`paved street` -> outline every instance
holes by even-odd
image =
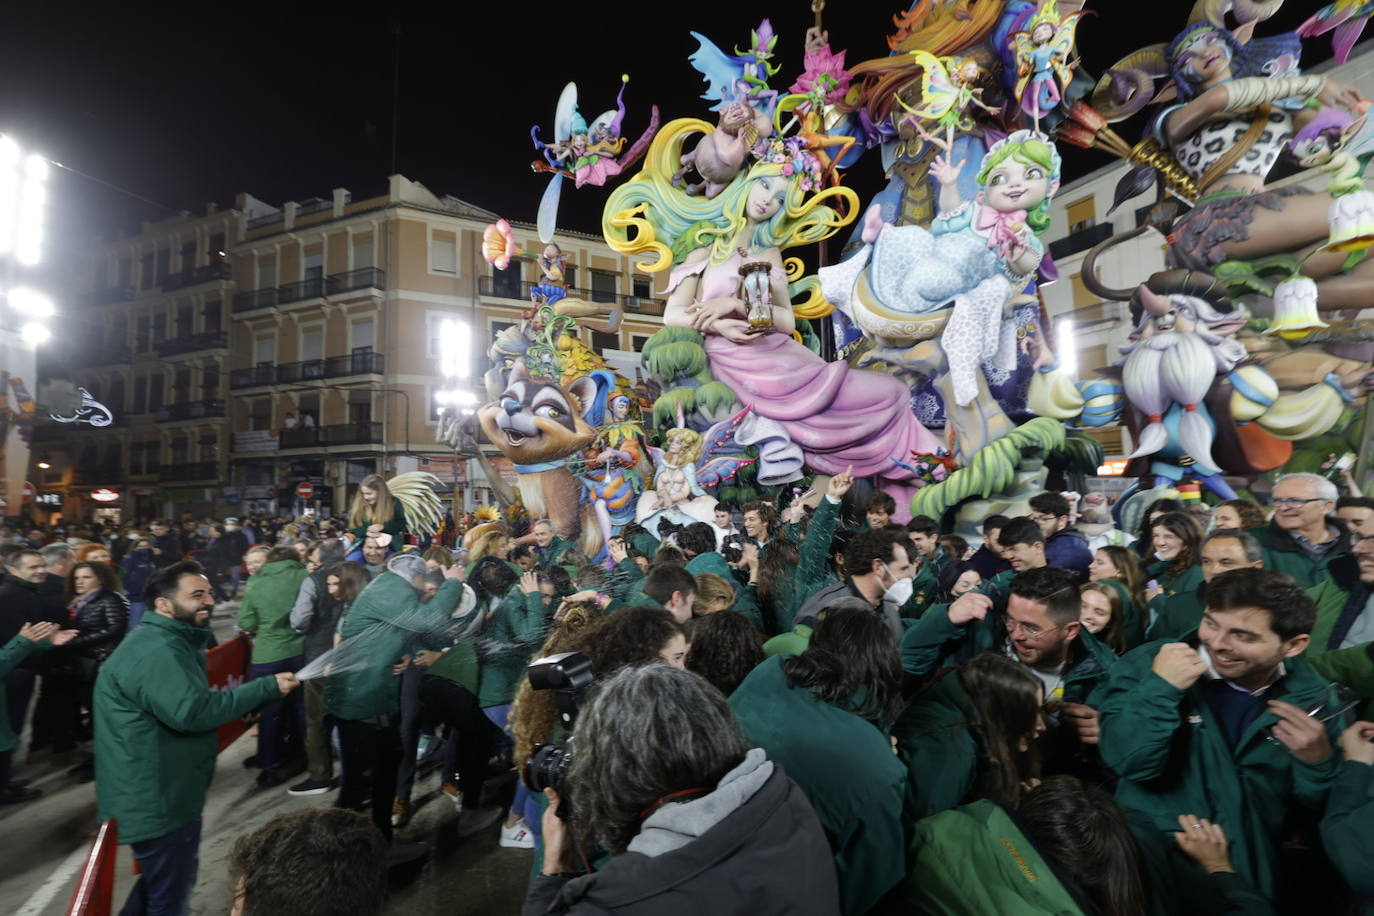
[[[393,875],[392,895],[385,913],[411,916],[518,913],[533,857],[529,851],[502,848],[498,845],[499,819],[466,813],[460,815],[439,791],[438,771],[429,771],[418,778],[414,799],[419,807],[411,824],[400,835],[401,840],[430,842],[430,858]],[[0,810],[0,910],[19,916],[59,916],[67,912],[75,881],[97,831],[93,783],[79,784],[65,771],[83,760],[86,750],[57,769],[49,753],[28,761],[21,750],[28,746],[26,734],[16,758],[16,776],[45,791],[44,797],[30,804]],[[219,916],[228,912],[232,901],[227,862],[234,840],[282,812],[331,804],[335,794],[294,799],[282,788],[259,790],[253,782],[258,771],[242,768],[242,761],[256,749],[250,732],[221,754],[205,813],[199,876],[191,907],[192,916]],[[128,847],[121,847],[117,873],[115,913],[134,881]],[[232,609],[215,613],[214,626],[221,638],[231,634]]]

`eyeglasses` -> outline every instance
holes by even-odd
[[[1275,498],[1271,500],[1272,504],[1276,507],[1296,507],[1300,508],[1310,503],[1326,501],[1322,498],[1293,498]]]
[[[1041,513],[1033,513],[1031,516],[1032,520],[1038,523],[1055,521],[1059,516]]]
[[[1048,629],[1044,629],[1034,624],[1027,624],[1009,617],[1005,617],[1004,622],[1007,633],[1014,636],[1019,630],[1028,640],[1037,640],[1043,636],[1061,629],[1069,624],[1064,624]]]

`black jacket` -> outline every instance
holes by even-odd
[[[104,662],[114,650],[128,630],[129,601],[122,595],[102,588],[99,592],[82,606],[74,623],[67,626],[78,630],[78,635],[64,647],[54,651]]]
[[[152,539],[153,548],[162,552],[154,554],[154,562],[157,567],[161,568],[175,564],[182,559],[182,544],[176,533],[172,531]]]
[[[0,645],[6,643],[16,635],[24,624],[47,621],[62,622],[66,620],[65,609],[54,605],[44,593],[44,585],[28,582],[6,573],[0,581]]]
[[[747,802],[699,837],[679,849],[653,857],[627,852],[610,860],[598,872],[574,878],[565,875],[537,877],[525,901],[524,916],[546,913],[595,914],[643,914],[647,916],[771,916],[838,916],[840,911],[833,853],[807,797],[777,765],[772,775]]]

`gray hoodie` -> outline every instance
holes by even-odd
[[[753,747],[738,766],[725,775],[711,794],[686,802],[664,804],[643,821],[640,832],[628,843],[627,851],[651,857],[675,851],[698,838],[745,804],[767,781],[774,771],[774,764],[767,760],[765,750]]]

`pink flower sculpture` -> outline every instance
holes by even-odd
[[[789,92],[796,94],[810,95],[814,93],[822,96],[827,103],[833,103],[842,99],[850,86],[851,76],[844,68],[845,51],[831,53],[828,44],[817,50],[806,51],[804,55],[805,70],[793,85],[789,88]]]
[[[498,269],[505,270],[516,255],[521,251],[515,239],[510,224],[503,218],[495,223],[488,225],[484,231],[482,251],[484,260]]]

